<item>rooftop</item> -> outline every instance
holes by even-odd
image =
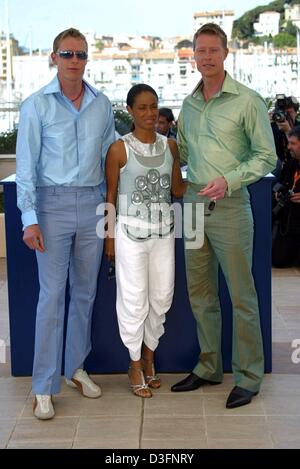
[[[215,11],[193,13],[194,18],[202,17],[223,16],[235,16],[235,14],[234,10],[213,10]]]

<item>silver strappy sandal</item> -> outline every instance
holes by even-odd
[[[146,375],[145,377],[146,383],[149,387],[153,389],[157,389],[161,387],[161,382],[160,378],[156,375],[153,361],[152,360],[148,360],[144,358],[143,357],[143,362],[152,362],[151,366],[152,370],[152,374],[150,375]]]
[[[129,380],[131,381],[131,377],[130,376],[131,370],[134,370],[139,372],[141,376],[141,383],[137,384],[131,384],[131,382],[130,383],[130,387],[134,395],[135,395],[142,398],[150,398],[152,397],[152,393],[150,389],[149,388],[148,383],[145,382],[143,371],[141,368],[131,367],[129,367],[128,374]]]

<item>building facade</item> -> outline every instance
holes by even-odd
[[[280,13],[273,11],[266,11],[268,12],[261,13],[259,16],[259,22],[254,23],[254,27],[255,35],[258,36],[270,36],[274,37],[275,36],[279,33],[280,19]]]
[[[0,36],[0,80],[6,81],[7,79],[7,73],[8,69],[7,68],[8,64],[7,49],[7,40],[5,34],[2,32]],[[11,35],[10,36],[9,44],[11,71],[11,77],[13,77],[13,70],[12,57],[18,54],[19,52],[19,45],[17,40]]]
[[[293,24],[300,29],[300,4],[290,5],[287,4],[284,6],[285,10],[285,20],[288,21],[292,21]]]
[[[205,24],[208,23],[214,23],[219,25],[225,32],[228,38],[231,39],[234,19],[235,19],[235,15],[234,11],[230,10],[214,10],[216,11],[194,13],[194,30],[195,32]]]

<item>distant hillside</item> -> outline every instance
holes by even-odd
[[[287,4],[292,5],[300,3],[300,0],[277,0],[272,2],[267,5],[257,7],[244,13],[239,19],[234,22],[233,29],[232,37],[242,39],[246,39],[251,37],[254,35],[254,31],[253,24],[259,20],[259,14],[268,11],[275,11],[281,13],[281,20],[285,19],[284,18],[284,5]]]

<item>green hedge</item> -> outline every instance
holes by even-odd
[[[15,154],[16,148],[17,129],[12,131],[8,131],[4,133],[0,134],[0,154]]]
[[[132,126],[133,120],[131,116],[127,111],[123,110],[114,110],[113,113],[114,113],[115,127],[117,132],[122,136],[130,132]]]

